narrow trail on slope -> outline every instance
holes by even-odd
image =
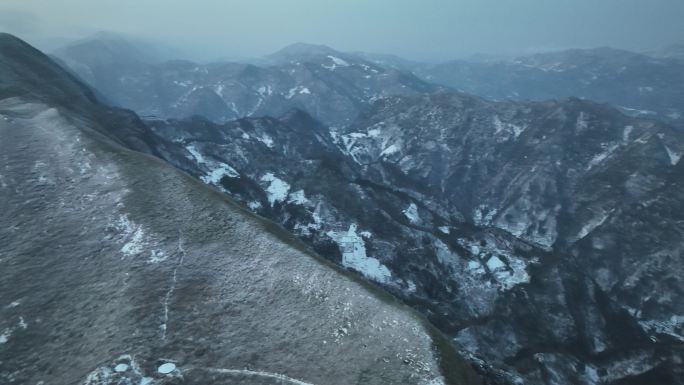
[[[169,317],[169,304],[175,290],[177,282],[177,274],[178,270],[182,265],[186,254],[185,250],[183,246],[183,238],[182,231],[179,235],[177,250],[178,250],[179,258],[178,262],[174,268],[172,275],[172,281],[170,286],[164,298],[163,304],[163,311],[162,324],[159,326],[162,331],[162,340],[166,339]]]
[[[314,385],[316,384],[309,383],[292,378],[282,374],[260,371],[256,371],[244,369],[234,369],[212,368],[192,368],[189,370],[203,370],[211,373],[235,375],[243,375],[261,377],[274,379],[287,382],[291,384],[298,385]]]

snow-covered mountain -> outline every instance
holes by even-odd
[[[387,67],[411,65],[388,57],[349,55],[325,47],[297,44],[267,58],[268,65],[224,63],[202,65],[186,62],[151,64],[143,75],[131,74],[131,82],[116,86],[112,99],[123,98],[138,111],[147,105],[172,106],[190,89],[187,100],[170,113],[149,112],[143,124],[129,115],[125,142],[157,155],[238,201],[256,213],[278,222],[324,257],[373,281],[426,315],[442,331],[454,340],[487,383],[574,384],[682,384],[684,355],[682,256],[682,196],[684,139],[680,131],[658,121],[627,116],[616,109],[577,98],[561,98],[565,92],[587,89],[597,91],[603,83],[609,102],[633,109],[647,107],[620,103],[615,90],[625,85],[623,98],[635,97],[630,81],[680,78],[672,62],[611,50],[581,51],[544,55],[507,62],[468,63],[482,79],[473,85],[503,92],[499,99],[533,99],[547,95],[560,100],[541,102],[494,102],[454,92],[439,92],[403,72],[386,70],[371,62],[392,61]],[[657,118],[667,115],[678,86],[663,84]],[[518,85],[531,87],[530,96],[509,94]],[[235,109],[252,113],[225,113],[226,103],[244,103]],[[367,82],[373,83],[373,96],[358,97]],[[444,76],[459,75],[445,64]],[[182,119],[167,118],[192,114],[205,115]],[[231,118],[262,114],[274,117]]]
[[[626,114],[637,117],[656,118],[678,126],[684,125],[684,63],[678,55],[680,46],[672,46],[647,55],[609,48],[577,49],[523,56],[510,59],[455,60],[437,64],[429,64],[406,60],[396,56],[367,53],[343,53],[326,46],[296,43],[251,64],[223,62],[208,64],[199,64],[181,60],[163,62],[152,60],[152,55],[117,36],[100,34],[59,49],[55,55],[70,69],[113,103],[133,110],[144,116],[152,115],[164,118],[182,118],[197,114],[218,122],[253,116],[278,116],[293,108],[303,109],[325,124],[340,127],[348,125],[375,100],[388,96],[413,96],[446,87],[495,100],[539,101],[574,97],[612,104]]]
[[[681,133],[657,122],[630,118],[609,107],[575,99],[542,103],[495,103],[462,94],[439,93],[422,97],[390,98],[377,102],[372,109],[344,131],[329,131],[302,111],[292,111],[280,118],[245,119],[220,126],[202,119],[147,122],[160,142],[156,149],[167,160],[239,200],[259,214],[275,220],[331,260],[379,284],[419,310],[459,344],[492,383],[500,381],[547,384],[564,383],[643,383],[653,378],[664,378],[673,383],[682,373],[677,368],[683,342],[681,265],[682,209],[682,165],[679,161],[684,143]]]
[[[426,65],[414,71],[423,79],[487,98],[501,100],[544,100],[576,97],[613,104],[627,114],[642,117],[655,117],[680,126],[684,124],[684,62],[673,57],[655,57],[609,48],[578,49],[524,56],[509,60],[481,61],[457,60],[436,65]]]
[[[249,213],[224,194],[219,194],[162,161],[130,148],[155,153],[158,142],[148,142],[147,129],[130,113],[98,104],[88,89],[38,51],[10,35],[0,34],[0,207],[0,341],[0,384],[78,384],[93,385],[138,384],[356,384],[476,384],[480,382],[440,333],[419,316],[384,293],[326,262],[275,224]]]
[[[249,116],[278,116],[293,108],[301,108],[328,125],[341,126],[348,124],[375,100],[390,95],[412,95],[435,90],[437,87],[422,81],[410,73],[381,67],[353,55],[338,52],[328,47],[297,43],[267,57],[262,65],[224,62],[201,64],[178,60],[159,63],[147,61],[143,54],[102,39],[100,35],[92,39],[81,41],[54,53],[70,69],[114,104],[131,109],[144,116],[155,116],[163,118],[183,118],[198,114],[218,123]],[[114,51],[115,60],[107,60]]]
[[[586,381],[592,367],[598,370],[600,381],[611,382],[647,372],[633,381],[644,381],[658,371],[670,372],[676,360],[656,369],[653,363],[619,374],[596,363],[624,360],[628,350],[633,357],[648,356],[664,346],[676,346],[667,355],[681,356],[684,339],[682,257],[684,197],[681,187],[684,182],[684,133],[655,121],[632,119],[609,107],[575,99],[538,103],[491,102],[461,94],[440,93],[416,98],[389,98],[380,102],[340,137],[345,149],[366,171],[385,185],[411,184],[423,187],[426,195],[447,207],[453,204],[472,224],[499,228],[550,252],[546,257],[541,257],[528,286],[523,283],[517,308],[510,303],[473,327],[459,330],[457,339],[472,350],[485,351],[504,362],[526,366],[529,358],[571,368],[574,358],[588,367],[571,375],[549,370],[558,380],[545,379],[546,383]],[[534,308],[550,316],[530,329],[498,318],[502,313],[521,319]],[[499,328],[514,330],[506,348],[493,344],[491,338]],[[682,378],[678,370],[670,378]],[[515,272],[515,262],[506,264]]]

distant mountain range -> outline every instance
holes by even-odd
[[[121,44],[121,40],[98,37],[92,40],[81,41],[57,51],[55,55],[71,70],[113,104],[134,110],[140,115],[167,118],[182,118],[198,114],[219,123],[243,117],[280,115],[292,108],[304,109],[326,124],[334,126],[344,126],[375,100],[394,94],[409,95],[433,91],[439,88],[420,80],[412,74],[383,68],[354,56],[338,52],[327,47],[302,44],[294,44],[264,59],[264,65],[225,62],[206,64],[178,61],[153,62],[144,54],[131,45]]]
[[[455,61],[415,69],[416,74],[425,80],[451,87],[473,94],[497,100],[542,100],[575,97],[612,104],[631,116],[655,117],[680,126],[684,125],[684,61],[665,54],[660,58],[609,48],[574,50],[540,54],[503,61]]]
[[[54,54],[68,67],[113,103],[134,110],[145,117],[151,115],[163,118],[182,118],[198,114],[219,123],[243,117],[281,115],[291,108],[303,109],[325,124],[340,127],[348,125],[375,100],[387,96],[397,95],[408,96],[432,92],[445,87],[496,100],[537,101],[575,97],[611,104],[630,116],[653,117],[678,126],[684,126],[684,62],[679,54],[681,46],[674,46],[652,52],[650,56],[610,48],[578,49],[524,56],[513,59],[458,60],[437,64],[428,64],[406,60],[396,56],[364,53],[342,53],[326,46],[297,43],[252,63],[221,62],[203,65],[184,61],[150,61],[151,52],[142,52],[132,43],[124,44],[122,38],[108,34],[100,34],[64,47]]]

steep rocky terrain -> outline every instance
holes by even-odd
[[[170,162],[236,198],[256,212],[277,221],[328,258],[380,284],[421,311],[458,342],[476,365],[482,365],[489,381],[537,383],[641,383],[656,378],[671,382],[682,373],[676,368],[682,354],[681,285],[681,187],[681,134],[656,122],[636,120],[607,107],[578,100],[542,103],[494,103],[463,95],[443,93],[417,98],[390,98],[379,103],[346,131],[330,131],[301,111],[292,111],[280,118],[246,119],[219,125],[201,119],[148,122],[158,141],[157,151]],[[655,299],[652,293],[668,293]]]
[[[385,69],[355,56],[338,52],[328,47],[296,44],[286,48],[270,56],[260,65],[225,62],[202,64],[178,60],[157,63],[147,59],[145,53],[128,48],[118,39],[113,42],[105,36],[98,36],[58,50],[55,55],[71,70],[114,104],[131,109],[144,116],[155,116],[163,118],[183,118],[198,114],[218,123],[249,116],[280,115],[292,108],[301,108],[328,125],[339,126],[347,125],[373,101],[388,95],[409,95],[435,90],[437,87],[424,82],[409,73]]]
[[[684,126],[684,61],[677,60],[675,54],[669,56],[665,53],[658,58],[610,48],[579,49],[525,56],[510,60],[476,61],[458,60],[435,65],[427,65],[414,70],[421,78],[458,89],[468,93],[499,100],[538,100],[559,99],[572,96],[612,104],[633,116],[656,117],[679,126]]]
[[[423,312],[442,330],[453,335],[466,323],[492,311],[495,302],[514,286],[529,281],[527,266],[546,252],[497,229],[483,230],[466,224],[454,206],[446,207],[421,192],[420,186],[408,183],[402,186],[385,185],[366,178],[362,169],[336,146],[328,131],[304,112],[295,110],[278,119],[269,118],[249,119],[218,125],[199,118],[177,121],[148,121],[149,126],[158,137],[157,150],[165,159],[218,189],[236,198],[252,210],[278,222],[330,260],[356,272],[377,283]],[[497,255],[507,255],[513,267],[496,266],[499,272],[489,271],[487,263],[498,261]]]
[[[154,154],[143,132],[136,142],[132,139],[143,126],[124,112],[110,109],[94,102],[90,92],[39,52],[12,36],[1,34],[0,39],[0,224],[0,382],[4,384],[198,384],[221,383],[262,384],[474,384],[478,382],[443,337],[421,318],[382,292],[322,260],[276,225],[246,211],[232,201],[158,159],[123,147],[130,143]]]
[[[340,138],[347,151],[370,175],[386,184],[409,183],[422,186],[443,206],[454,205],[472,224],[497,227],[550,252],[548,261],[541,261],[538,279],[554,285],[537,292],[533,273],[530,287],[525,290],[523,303],[541,301],[547,303],[537,309],[554,314],[544,328],[537,325],[517,342],[523,346],[533,342],[527,338],[545,336],[535,344],[563,345],[590,358],[620,357],[628,351],[643,353],[658,346],[674,346],[674,366],[681,357],[684,332],[681,271],[684,198],[682,194],[684,135],[677,130],[653,121],[631,119],[608,107],[575,99],[541,103],[495,103],[463,95],[443,93],[417,98],[391,98],[381,101]],[[468,329],[460,332],[458,340],[482,350],[484,338]],[[526,348],[508,353],[508,362],[522,362],[531,352]],[[512,309],[508,303],[508,313],[528,312],[531,308]],[[610,373],[603,381],[616,380]],[[517,333],[525,326],[514,327]]]

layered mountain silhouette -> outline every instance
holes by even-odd
[[[575,97],[612,104],[628,115],[649,118],[657,118],[680,127],[684,125],[684,111],[681,106],[684,99],[684,62],[676,56],[676,46],[663,51],[657,57],[610,48],[578,49],[524,56],[508,60],[457,60],[435,65],[426,65],[414,70],[423,79],[484,97],[501,100],[541,100]]]
[[[611,48],[577,49],[523,56],[507,59],[485,56],[434,64],[415,62],[395,56],[364,53],[343,53],[326,46],[301,43],[294,44],[251,64],[222,62],[204,65],[183,61],[154,61],[155,56],[120,37],[109,34],[98,34],[65,47],[55,53],[69,68],[116,104],[136,111],[140,114],[169,118],[182,118],[197,114],[217,122],[252,116],[279,116],[291,108],[301,108],[326,124],[338,127],[348,125],[376,99],[393,95],[413,96],[445,87],[496,100],[537,101],[574,97],[612,104],[626,114],[637,117],[656,118],[680,127],[684,124],[684,112],[681,107],[684,100],[684,62],[678,54],[682,48],[676,45],[646,54],[636,53]]]
[[[394,94],[410,95],[435,90],[439,87],[423,82],[411,73],[380,67],[358,57],[336,51],[328,47],[303,44],[294,44],[268,57],[260,64],[222,62],[201,64],[180,60],[157,62],[149,60],[144,53],[122,44],[120,39],[96,36],[58,50],[55,55],[78,76],[90,84],[112,103],[136,111],[139,115],[166,118],[183,118],[198,114],[218,123],[244,117],[269,115],[278,116],[293,108],[302,108],[328,125],[341,126],[349,124],[354,117],[377,99]],[[116,60],[109,60],[109,56],[115,56]]]

